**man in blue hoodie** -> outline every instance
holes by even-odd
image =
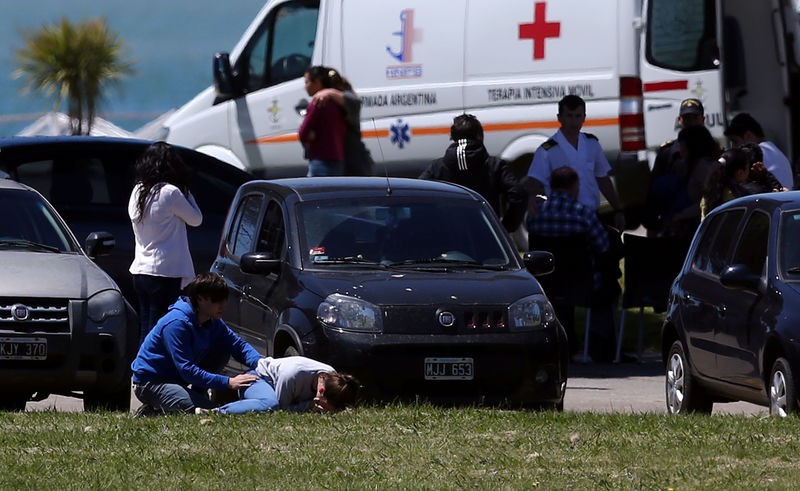
[[[259,376],[252,374],[242,374],[232,377],[211,373],[221,368],[230,356],[254,370],[261,356],[255,349],[229,329],[221,319],[228,299],[228,288],[223,278],[215,273],[204,273],[197,276],[187,287],[188,297],[180,297],[169,309],[145,338],[132,365],[134,389],[135,396],[144,404],[138,414],[150,414],[160,412],[175,412],[194,413],[196,408],[210,409],[217,406],[206,396],[205,389],[229,389],[238,390],[250,386]]]

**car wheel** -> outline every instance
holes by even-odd
[[[795,385],[792,372],[788,361],[784,358],[778,358],[774,363],[771,372],[769,384],[770,415],[780,417],[785,417],[797,411],[798,404]]]
[[[282,357],[299,356],[300,356],[300,354],[298,350],[293,346],[288,346],[285,350]]]
[[[11,392],[12,393],[6,393],[0,394],[0,411],[12,411],[17,412],[24,411],[26,407],[26,404],[31,394]]]
[[[672,344],[666,366],[666,401],[667,409],[670,414],[677,414],[689,412],[711,413],[713,402],[698,393],[691,375],[688,361],[681,341],[677,340]]]

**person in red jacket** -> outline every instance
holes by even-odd
[[[316,104],[312,102],[308,105],[306,115],[298,131],[299,138],[306,151],[306,157],[309,161],[308,177],[319,176],[331,176],[344,175],[344,141],[346,129],[346,124],[343,114],[339,107],[333,104]],[[332,87],[332,78],[337,75],[336,71],[330,68],[322,66],[312,66],[304,73],[306,90],[309,96],[313,96],[322,89]]]

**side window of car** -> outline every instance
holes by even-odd
[[[272,201],[268,204],[262,226],[256,250],[260,252],[269,252],[276,258],[282,257],[283,247],[285,239],[285,227],[281,207],[276,201]]]
[[[755,212],[748,221],[742,234],[734,256],[732,264],[745,264],[753,274],[763,275],[768,251],[768,246],[770,219],[766,214],[759,212]]]
[[[234,232],[229,242],[229,248],[233,253],[233,255],[239,257],[244,254],[253,251],[256,239],[258,219],[263,200],[263,196],[248,196],[241,202],[234,220]]]
[[[693,267],[697,270],[717,275],[721,273],[724,267],[728,265],[732,246],[736,236],[736,232],[743,215],[743,210],[734,210],[729,212],[717,214],[711,219],[712,221],[704,231],[693,260]]]

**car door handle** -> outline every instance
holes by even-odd
[[[720,304],[722,305],[713,305],[713,307],[716,312],[718,317],[723,318],[726,316],[727,308],[725,304]]]
[[[299,115],[303,117],[306,115],[308,106],[309,104],[308,100],[304,99],[301,99],[295,107],[295,109],[298,114]]]

